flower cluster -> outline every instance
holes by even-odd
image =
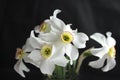
[[[53,16],[50,16],[50,19],[46,19],[42,24],[35,27],[34,30],[31,30],[30,36],[26,41],[25,45],[21,48],[17,48],[16,54],[15,58],[18,60],[16,64],[14,66],[15,71],[21,75],[23,77],[25,77],[23,71],[29,72],[30,70],[26,67],[25,63],[30,63],[40,69],[40,70],[43,74],[52,75],[55,69],[56,65],[58,66],[65,67],[69,64],[69,65],[73,65],[75,60],[76,61],[78,62],[77,67],[77,71],[78,73],[80,65],[78,65],[81,61],[80,62],[78,58],[81,58],[78,50],[86,47],[86,43],[89,39],[89,38],[86,34],[82,32],[78,32],[76,28],[74,31],[71,27],[71,24],[65,24],[61,19],[57,18],[57,14],[61,12],[61,10],[57,9],[56,9],[53,14]],[[87,50],[82,54],[85,54],[81,57],[86,57],[89,55],[93,55],[99,58],[97,59],[99,60],[89,62],[89,66],[93,67],[94,68],[102,68],[103,71],[108,71],[114,68],[116,64],[115,57],[116,52],[115,47],[116,43],[115,39],[111,36],[112,34],[111,32],[107,32],[106,34],[107,36],[102,35],[104,34],[99,33],[95,33],[89,37],[101,44],[102,47],[98,48],[91,48]],[[107,64],[103,67],[105,60],[107,60]]]

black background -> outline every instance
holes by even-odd
[[[60,9],[63,11],[57,16],[61,19],[66,23],[72,23],[73,25],[72,24],[73,29],[78,28],[78,30],[87,34],[88,36],[96,32],[99,32],[104,34],[108,31],[110,31],[113,33],[113,37],[115,38],[117,42],[116,49],[117,50],[116,57],[117,64],[115,68],[107,73],[103,73],[101,70],[97,70],[90,67],[88,65],[89,60],[90,60],[94,59],[90,57],[86,59],[83,63],[82,67],[81,67],[79,79],[82,80],[119,80],[120,78],[120,45],[119,47],[120,41],[120,1],[118,0],[0,0],[0,35],[1,39],[0,44],[1,48],[0,49],[0,73],[1,80],[39,80],[43,80],[41,72],[35,67],[27,63],[28,67],[32,70],[28,73],[25,73],[26,77],[25,79],[23,78],[14,71],[13,67],[16,62],[15,58],[14,60],[15,52],[17,47],[22,47],[22,46],[25,42],[27,37],[29,37],[30,32],[36,25],[41,24],[44,20],[49,18],[52,14],[55,9]],[[87,48],[91,47],[97,44],[93,42],[95,41],[90,40],[87,44]],[[79,51],[82,52],[82,50]]]

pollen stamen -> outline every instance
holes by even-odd
[[[44,45],[41,50],[41,53],[42,57],[46,59],[50,57],[52,52],[52,47],[49,45]]]
[[[71,43],[73,40],[73,35],[69,32],[66,31],[62,33],[61,36],[61,40],[65,43]]]

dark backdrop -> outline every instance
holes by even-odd
[[[72,26],[73,28],[77,28],[82,32],[86,33],[88,36],[96,32],[104,33],[105,35],[106,31],[110,31],[113,33],[113,37],[117,40],[116,50],[117,49],[116,59],[117,63],[116,67],[112,70],[104,74],[101,70],[97,70],[92,68],[88,66],[88,61],[93,59],[91,58],[87,58],[83,63],[80,73],[80,80],[119,80],[120,78],[120,51],[120,36],[120,1],[118,0],[0,0],[0,35],[1,39],[0,44],[1,48],[0,49],[0,74],[1,80],[37,80],[42,80],[42,75],[39,70],[35,67],[27,63],[28,67],[32,70],[28,73],[25,73],[26,77],[25,79],[18,75],[13,69],[13,67],[16,62],[14,58],[15,54],[15,51],[17,47],[22,47],[22,46],[25,42],[26,38],[29,37],[30,32],[34,27],[35,26],[41,23],[42,23],[43,20],[48,19],[55,9],[60,9],[63,11],[57,16],[61,19],[66,23],[70,23],[74,24]],[[96,45],[91,41],[87,43],[87,48],[91,47],[92,45]]]

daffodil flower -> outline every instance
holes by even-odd
[[[85,33],[79,32],[78,34],[77,30],[72,30],[70,26],[71,25],[67,25],[64,27],[63,28],[59,33],[61,34],[58,34],[58,39],[55,43],[54,46],[55,44],[56,48],[61,48],[61,50],[63,50],[70,59],[70,64],[72,65],[73,64],[73,60],[76,60],[78,58],[79,54],[77,47],[78,48],[85,48],[86,46],[86,41],[90,39],[88,37]]]
[[[52,42],[56,41],[57,37],[57,36],[56,32],[57,34],[61,29],[62,28],[66,25],[65,24],[61,19],[57,18],[57,14],[61,12],[61,10],[57,9],[56,9],[53,14],[53,16],[50,16],[50,19],[46,19],[40,26],[36,26],[35,28],[35,32],[40,34],[38,36],[38,37],[45,41]]]
[[[28,57],[28,56],[32,51],[36,49],[37,50],[42,46],[40,45],[47,44],[51,44],[49,43],[44,41],[37,37],[35,37],[33,29],[30,34],[30,36],[31,37],[27,38],[26,42],[23,46],[22,49],[24,53],[25,51],[26,56],[27,55],[25,59],[24,57],[24,61],[27,63],[30,63],[39,68],[39,63],[38,62],[34,62],[33,60]],[[39,43],[39,47],[38,45]]]
[[[37,37],[35,41],[34,36],[35,38],[34,33],[35,32],[31,31],[31,34],[29,38],[27,39],[25,45],[21,48],[23,49],[17,48],[15,59],[16,58],[18,60],[16,64],[14,66],[15,71],[21,75],[22,77],[26,77],[25,76],[23,72],[24,71],[28,72],[29,70],[25,65],[24,63],[25,62],[28,63],[30,63],[34,65],[39,68],[39,64],[36,62],[35,62],[28,57],[29,53],[33,50],[39,48],[35,46],[39,43],[40,43],[40,44],[44,42],[45,41],[42,41],[38,38]],[[23,61],[24,60],[24,62]]]
[[[99,57],[99,59],[95,61],[90,62],[89,65],[94,68],[102,68],[102,71],[106,72],[114,68],[116,64],[115,58],[116,52],[115,47],[116,43],[115,39],[111,36],[113,34],[111,32],[107,32],[106,34],[107,36],[106,38],[103,34],[99,33],[94,33],[93,35],[89,36],[94,40],[101,44],[102,47],[100,48],[95,48],[91,49],[92,56],[93,55]],[[103,66],[105,62],[106,59],[107,61],[107,62],[105,66],[103,68]]]
[[[42,73],[45,74],[52,75],[53,72],[55,68],[55,65],[58,65],[64,67],[67,65],[68,61],[63,54],[60,54],[64,52],[63,51],[59,49],[56,50],[55,46],[54,46],[50,43],[48,43],[43,41],[42,42],[40,38],[36,37],[35,38],[34,31],[31,31],[31,35],[30,37],[31,41],[30,39],[30,44],[33,45],[34,50],[33,48],[28,56],[28,58],[34,62],[35,62],[40,65],[39,66],[39,67]]]
[[[22,49],[18,48],[17,49],[15,58],[18,60],[16,64],[14,66],[14,70],[23,77],[25,77],[24,73],[22,72],[24,71],[29,72],[29,70],[25,65],[23,62],[23,58],[24,60],[26,58],[26,54],[24,53]]]

